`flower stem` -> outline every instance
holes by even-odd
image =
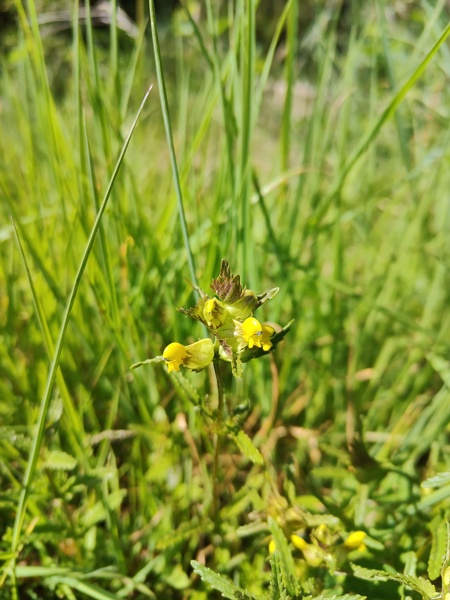
[[[219,509],[219,498],[220,494],[219,485],[220,484],[219,477],[219,459],[221,448],[223,422],[224,402],[224,390],[220,372],[219,362],[215,360],[214,363],[214,369],[217,382],[218,394],[217,419],[217,426],[216,443],[214,455],[213,472],[213,488],[212,517],[215,522],[216,521]]]

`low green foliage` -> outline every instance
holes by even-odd
[[[157,22],[150,2],[152,25],[130,40],[112,17],[107,28],[95,29],[87,7],[72,3],[72,29],[63,33],[42,25],[34,1],[14,3],[16,35],[9,34],[0,72],[0,599],[187,599],[224,598],[335,600],[447,598],[450,591],[450,421],[449,138],[448,36],[450,31],[448,3],[310,2],[307,17],[299,0],[286,2],[271,25],[270,43],[259,43],[264,3],[253,0],[182,2],[169,27]]]

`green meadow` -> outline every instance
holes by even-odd
[[[264,0],[185,2],[167,18],[158,20],[151,0],[132,38],[123,31],[113,11],[107,27],[96,28],[89,8],[69,2],[69,27],[61,32],[42,22],[42,7],[32,0],[9,3],[13,25],[3,40],[0,66],[0,600],[228,599],[235,600],[450,600],[450,9],[445,0],[344,2],[287,0],[265,23]],[[179,312],[216,295],[209,285],[220,276],[223,258],[247,289],[246,299],[278,287],[254,314],[233,313],[236,330],[226,339],[238,349],[229,362],[215,341],[213,360],[186,359],[192,343],[215,338],[228,312],[217,292],[210,326],[200,310],[200,321]],[[273,326],[272,348],[264,349],[245,318]],[[178,363],[160,359],[172,342],[184,345]]]

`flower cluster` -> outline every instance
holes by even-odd
[[[254,315],[255,311],[264,303],[275,296],[280,288],[275,288],[259,294],[242,286],[239,275],[232,275],[228,262],[223,258],[219,276],[213,280],[211,285],[214,295],[209,295],[198,288],[199,300],[195,306],[189,309],[179,308],[180,312],[204,324],[214,338],[214,343],[209,337],[185,346],[177,342],[172,342],[164,349],[162,357],[157,357],[144,362],[165,361],[169,372],[179,371],[181,366],[197,371],[205,368],[214,360],[222,360],[231,362],[233,374],[238,377],[242,377],[242,363],[266,354],[282,339],[289,329],[290,323],[284,328],[273,326],[268,323],[260,322]]]
[[[233,373],[238,377],[242,376],[242,363],[267,353],[282,336],[276,337],[276,329],[267,323],[261,323],[254,315],[255,311],[264,303],[275,296],[280,288],[275,288],[259,294],[242,286],[239,275],[232,275],[227,260],[222,260],[220,273],[218,277],[212,281],[211,287],[215,295],[211,296],[199,290],[200,297],[195,307],[188,309],[179,309],[182,313],[203,323],[213,335],[218,345],[217,358],[232,362]]]
[[[367,534],[360,530],[354,531],[347,535],[343,541],[339,541],[338,535],[333,536],[326,526],[322,524],[317,527],[314,534],[309,542],[306,540],[304,532],[297,532],[290,535],[290,540],[293,546],[302,553],[304,561],[311,567],[318,567],[322,565],[328,565],[333,570],[337,567],[336,562],[341,564],[348,558],[348,554],[355,551],[363,554],[366,550],[366,546],[364,542],[367,538]],[[271,555],[277,548],[274,538],[270,539],[268,550]]]

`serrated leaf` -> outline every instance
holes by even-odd
[[[421,483],[421,488],[438,488],[450,483],[450,471],[446,471],[438,474],[432,477],[427,479]]]
[[[331,595],[326,595],[322,594],[314,597],[312,596],[305,597],[303,600],[366,600],[367,596],[362,596],[358,594]]]
[[[264,459],[261,453],[255,446],[250,438],[245,432],[241,430],[237,435],[231,434],[236,443],[244,456],[248,459],[255,464],[262,465],[264,464]]]
[[[172,379],[181,395],[197,406],[201,404],[201,399],[198,393],[191,383],[181,372],[172,372]]]
[[[76,467],[77,463],[76,459],[70,455],[62,451],[48,451],[45,459],[43,463],[43,468],[51,470],[59,470],[68,471],[72,470]]]
[[[442,566],[445,559],[447,548],[447,523],[440,515],[436,515],[431,522],[429,526],[432,537],[432,541],[428,565],[428,575],[431,580],[437,579],[441,573]]]
[[[279,552],[275,550],[270,559],[271,569],[271,574],[269,592],[270,600],[289,600],[290,598],[285,587],[283,583],[280,560]]]
[[[220,592],[222,596],[231,600],[236,600],[237,598],[250,600],[253,599],[257,600],[258,597],[237,586],[230,580],[222,575],[215,572],[209,568],[202,565],[193,559],[191,565],[196,573],[200,576],[202,580],[210,585],[214,589]]]
[[[243,376],[243,369],[241,360],[239,356],[233,352],[231,359],[231,363],[232,371],[233,375],[237,378],[242,378]]]
[[[355,576],[362,579],[380,581],[395,581],[419,593],[424,600],[428,600],[437,595],[436,587],[428,580],[419,577],[397,573],[389,573],[381,570],[369,569],[352,564],[352,568]]]
[[[165,360],[162,356],[158,356],[153,358],[138,362],[130,366],[130,370],[133,370],[141,366],[148,364],[154,363],[165,362]]]
[[[280,567],[284,585],[291,596],[294,596],[300,592],[295,571],[295,566],[289,546],[283,531],[276,521],[269,516],[268,525],[273,537],[276,549],[279,553],[280,559]]]

